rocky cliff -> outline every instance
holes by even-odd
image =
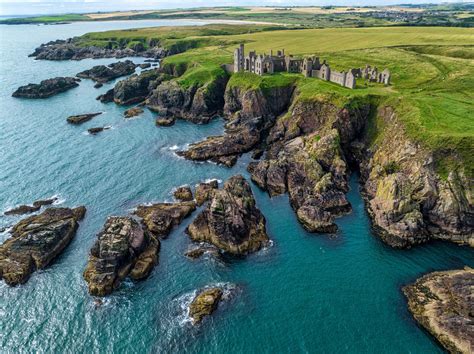
[[[363,189],[374,226],[384,241],[394,247],[407,247],[425,242],[431,238],[445,239],[474,246],[474,203],[472,182],[466,175],[463,169],[449,171],[448,176],[442,176],[436,169],[439,158],[434,156],[435,152],[408,138],[404,126],[392,107],[380,107],[377,113],[378,127],[378,135],[375,139],[368,137],[365,142],[365,147],[359,156]],[[453,158],[458,158],[455,152],[449,151]]]

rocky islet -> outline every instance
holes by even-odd
[[[54,78],[41,81],[39,84],[30,84],[23,86],[19,87],[12,95],[14,97],[21,98],[38,99],[42,99],[50,97],[69,90],[79,85],[78,83],[79,79],[71,77],[58,77]]]
[[[0,276],[8,285],[18,285],[26,282],[34,271],[38,269],[44,269],[66,248],[73,238],[79,225],[79,221],[83,218],[86,212],[85,206],[75,208],[49,208],[39,215],[34,215],[20,221],[10,230],[11,236],[0,247]]]

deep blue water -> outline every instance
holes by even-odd
[[[86,205],[88,212],[72,243],[52,266],[33,275],[26,285],[11,288],[0,282],[0,347],[2,352],[34,351],[45,352],[228,352],[409,353],[442,352],[436,343],[415,324],[407,310],[400,287],[426,272],[474,265],[473,251],[453,244],[436,242],[406,251],[394,250],[384,245],[373,233],[358,190],[357,176],[353,176],[349,195],[354,211],[337,222],[341,230],[334,236],[308,234],[298,223],[285,195],[272,199],[253,185],[258,205],[266,217],[268,231],[274,245],[244,260],[221,262],[208,258],[192,262],[182,255],[190,243],[184,231],[191,218],[178,227],[162,245],[159,263],[148,280],[138,283],[126,282],[98,308],[88,293],[82,275],[89,249],[108,215],[126,215],[138,203],[171,200],[171,188],[187,183],[192,184],[210,178],[225,179],[236,173],[246,174],[246,156],[231,169],[206,163],[199,164],[177,158],[173,149],[223,131],[223,122],[217,119],[208,125],[195,125],[181,121],[171,128],[156,128],[151,111],[129,121],[123,118],[124,107],[97,102],[94,97],[111,87],[113,82],[97,90],[89,80],[83,80],[79,87],[46,100],[13,99],[10,94],[19,86],[59,75],[73,75],[98,63],[108,63],[115,60],[85,60],[77,62],[58,62],[36,61],[26,56],[40,43],[92,31],[163,24],[192,24],[184,21],[140,21],[136,22],[77,23],[58,26],[0,26],[0,211],[21,203],[30,203],[36,199],[59,195],[63,206]],[[214,283],[229,283],[238,286],[234,297],[198,328],[190,328],[183,307],[196,289]],[[69,126],[64,119],[69,115],[103,110],[104,114],[81,126]],[[110,124],[114,128],[92,137],[85,133],[88,127]],[[19,218],[0,216],[0,227],[13,224]],[[8,233],[2,233],[0,241],[6,240]]]

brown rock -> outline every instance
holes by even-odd
[[[193,195],[190,187],[188,186],[181,186],[180,188],[179,186],[173,194],[175,198],[181,201],[192,201],[193,199]]]
[[[211,201],[204,210],[187,228],[187,232],[193,241],[210,243],[227,253],[234,255],[245,255],[258,250],[268,243],[268,237],[266,233],[265,223],[265,219],[256,206],[254,198],[248,182],[242,176],[238,175],[230,178],[224,185],[223,189],[214,191]]]
[[[162,126],[166,127],[174,125],[176,120],[174,117],[161,117],[161,116],[156,118],[156,125],[158,126]]]
[[[148,277],[151,271],[157,262],[160,243],[158,239],[145,229],[136,221],[129,217],[121,217],[113,216],[108,218],[101,232],[97,235],[97,239],[90,251],[89,259],[84,274],[84,278],[88,284],[89,294],[97,296],[104,296],[113,292],[120,284],[122,280],[128,276],[136,280],[140,280]]]
[[[4,242],[0,248],[0,278],[3,278],[8,285],[17,285],[26,282],[31,274],[37,269],[44,269],[50,264],[52,260],[58,256],[70,242],[75,235],[79,220],[83,218],[86,210],[83,206],[74,209],[64,208],[49,208],[39,215],[31,216],[22,220],[14,226],[11,232],[11,237]]]
[[[126,118],[130,118],[138,115],[144,112],[144,111],[142,108],[138,107],[134,107],[129,109],[124,112],[124,117]]]
[[[88,121],[97,116],[101,114],[102,114],[102,112],[98,112],[96,113],[92,113],[77,115],[71,116],[67,118],[67,122],[71,124],[81,124]]]
[[[213,181],[200,183],[196,186],[195,195],[195,197],[197,205],[200,206],[210,199],[212,197],[213,193],[218,187],[218,181],[216,180],[211,180]]]
[[[421,325],[438,340],[445,349],[452,353],[474,353],[474,347],[474,276],[474,270],[467,267],[463,270],[454,270],[430,273],[417,280],[414,284],[404,287],[403,291],[408,299],[408,305],[411,312],[417,321]]]
[[[210,288],[202,291],[196,296],[192,302],[189,307],[189,315],[191,318],[194,325],[200,323],[205,316],[209,316],[211,314],[216,310],[224,292],[219,288]]]
[[[134,213],[136,215],[141,218],[143,223],[147,228],[155,237],[166,238],[171,231],[173,227],[179,225],[185,217],[189,216],[196,208],[195,202],[180,202],[178,203],[159,203],[148,206],[140,205]]]

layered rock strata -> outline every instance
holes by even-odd
[[[40,99],[47,98],[66,91],[78,86],[79,79],[70,77],[58,77],[54,78],[41,81],[39,84],[30,84],[23,86],[19,87],[12,95],[13,97],[35,99]]]
[[[245,255],[257,251],[263,247],[268,243],[269,239],[266,233],[265,222],[265,218],[256,206],[254,198],[248,182],[242,176],[238,175],[232,177],[225,182],[223,189],[214,191],[209,204],[205,208],[188,227],[186,230],[192,240],[198,242],[207,242],[217,247],[224,252],[233,255]]]
[[[474,270],[467,267],[464,269],[430,273],[420,278],[414,283],[403,288],[404,293],[408,299],[408,305],[411,312],[419,324],[437,339],[446,350],[452,353],[474,353]]]
[[[38,215],[31,216],[18,222],[11,230],[11,237],[6,240],[0,247],[0,278],[4,280],[8,285],[18,285],[26,282],[34,271],[38,269],[44,269],[63,251],[73,238],[79,225],[78,222],[84,217],[86,210],[84,206],[72,209],[68,208],[50,208]]]

